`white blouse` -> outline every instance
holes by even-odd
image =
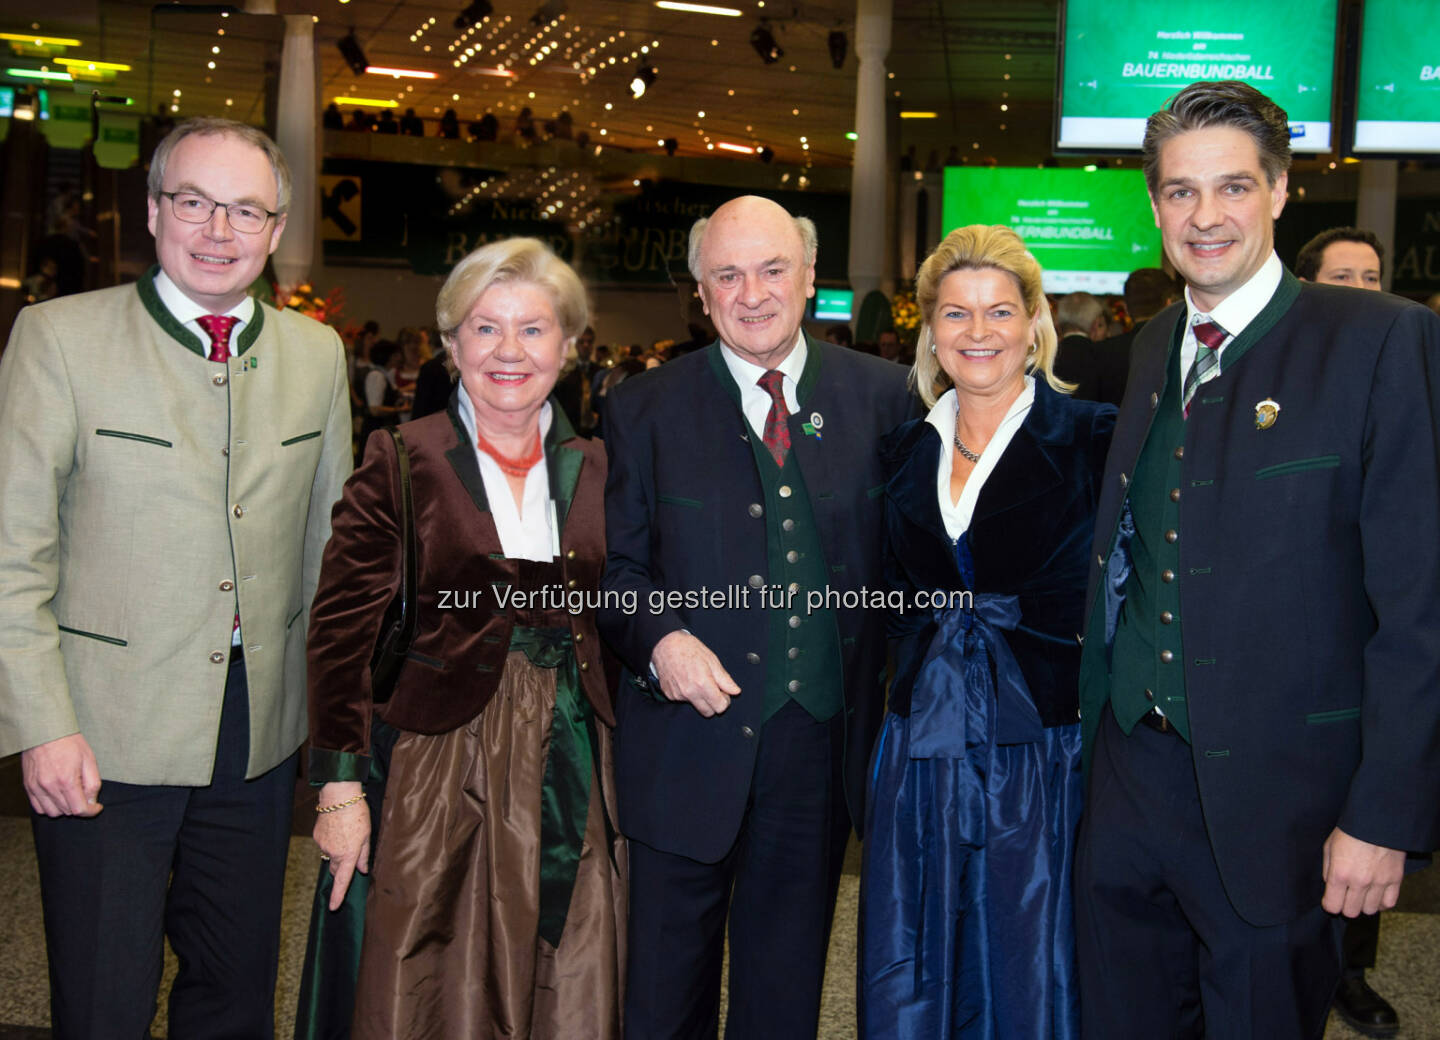
[[[477,458],[484,488],[505,557],[547,562],[558,556],[560,551],[558,525],[554,502],[550,497],[548,471],[543,453],[526,475],[522,506],[518,511],[505,474],[489,453],[479,450],[473,402],[462,385],[458,395],[460,418],[469,438],[469,443]],[[552,407],[547,400],[542,406],[539,421],[539,433],[542,444],[553,422]]]
[[[948,390],[929,412],[926,419],[940,434],[942,447],[937,476],[937,492],[941,515],[949,538],[955,542],[968,528],[983,485],[1026,417],[1034,401],[1035,390],[1034,377],[1026,374],[1024,389],[1012,404],[986,447],[956,502],[951,502],[950,481],[953,465],[957,402],[955,389]]]

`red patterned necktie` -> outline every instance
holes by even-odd
[[[783,374],[777,370],[767,370],[756,383],[771,396],[771,407],[767,415],[763,437],[764,443],[779,467],[783,468],[791,444],[788,426],[789,411],[783,392]]]
[[[194,320],[208,333],[211,339],[211,348],[207,359],[216,362],[227,362],[230,356],[229,344],[231,331],[239,319],[228,315],[201,315]]]
[[[1183,385],[1182,409],[1186,417],[1192,399],[1199,386],[1219,374],[1219,349],[1229,334],[1213,320],[1195,324],[1193,330],[1197,343],[1197,353]]]

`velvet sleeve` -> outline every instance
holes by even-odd
[[[386,609],[399,588],[402,553],[398,518],[399,480],[395,447],[390,435],[384,430],[371,434],[362,465],[348,481],[331,517],[331,537],[324,553],[318,587],[310,612],[307,659],[310,736],[309,777],[312,784],[365,779],[369,769],[369,749],[372,715],[370,661]]]

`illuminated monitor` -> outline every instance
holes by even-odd
[[[817,287],[813,301],[813,318],[817,321],[849,322],[853,315],[854,291],[846,289],[830,289]]]
[[[1002,224],[1017,232],[1042,267],[1046,293],[1090,292],[1119,295],[1130,272],[1141,267],[1160,267],[1162,249],[1141,170],[998,168],[947,167],[944,172],[943,221],[944,231],[971,224]]]
[[[1365,0],[1360,38],[1352,151],[1358,154],[1420,155],[1440,153],[1440,18],[1433,0]]]
[[[1139,150],[1147,118],[1182,88],[1195,81],[1241,80],[1260,90],[1285,109],[1290,121],[1292,149],[1297,152],[1327,152],[1331,147],[1338,0],[1172,0],[1163,4],[1148,0],[1064,0],[1057,78],[1056,150],[1096,152]],[[1433,24],[1434,9],[1423,19],[1417,16],[1412,25]],[[1411,0],[1411,7],[1432,6],[1434,0]]]

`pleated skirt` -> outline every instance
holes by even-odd
[[[539,937],[541,793],[556,697],[556,671],[533,665],[522,651],[510,652],[494,699],[466,727],[441,735],[402,733],[394,748],[368,898],[353,1031],[356,1040],[443,1038],[515,1038],[519,1040],[619,1039],[622,1002],[627,864],[623,838],[609,839],[602,803],[615,820],[611,732],[600,722],[583,845],[574,889],[558,949]]]

